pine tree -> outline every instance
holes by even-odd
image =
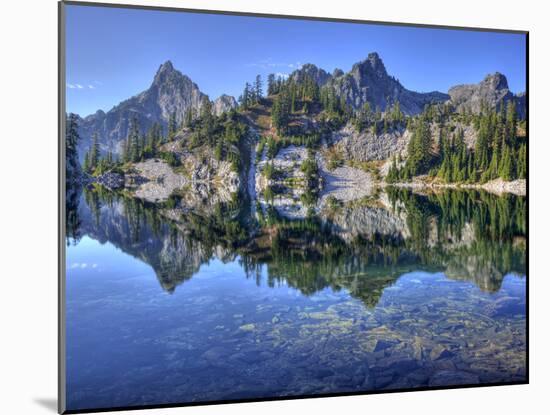
[[[177,130],[176,112],[174,111],[170,113],[168,123],[168,140],[171,141],[173,140],[176,134]]]
[[[400,109],[400,105],[399,101],[396,101],[393,106],[391,116],[392,121],[396,123],[400,123],[404,120],[404,116]]]
[[[280,94],[275,98],[272,109],[272,122],[273,126],[279,134],[284,134],[287,128],[289,119],[289,112],[290,110],[288,100],[286,94]]]
[[[514,142],[516,138],[517,124],[517,118],[516,109],[514,101],[509,101],[507,105],[506,114],[506,127],[507,133],[510,138],[509,145],[513,139]]]
[[[141,156],[140,141],[140,134],[138,122],[137,118],[133,117],[131,121],[130,129],[128,139],[128,161],[138,162]]]
[[[275,94],[276,92],[276,84],[275,75],[272,73],[268,75],[267,84],[267,95],[270,96]]]
[[[78,143],[80,139],[78,132],[77,114],[70,113],[67,118],[66,135],[66,156],[68,159],[77,155],[77,149]]]
[[[500,164],[499,175],[501,178],[508,181],[513,179],[514,171],[514,167],[511,152],[509,146],[505,145],[503,150]]]
[[[251,85],[247,82],[246,81],[245,87],[242,94],[239,98],[240,104],[243,109],[246,110],[250,107],[252,99],[252,90]]]
[[[412,175],[420,174],[426,172],[431,162],[432,158],[431,152],[432,144],[431,130],[429,129],[428,118],[425,113],[417,121],[410,141],[408,147],[408,158],[406,164],[406,170]]]
[[[518,151],[517,164],[517,177],[521,179],[526,179],[527,177],[527,149],[526,144],[521,144]]]
[[[98,135],[97,133],[93,133],[92,145],[90,149],[89,162],[89,169],[94,170],[98,165],[100,155],[100,151]]]
[[[83,170],[88,173],[89,173],[90,169],[89,155],[89,151],[88,153],[87,151],[84,157],[83,166]]]
[[[201,103],[201,107],[200,116],[202,121],[205,122],[211,122],[212,114],[213,116],[212,109],[212,104],[208,98],[204,97],[203,98]]]
[[[255,93],[255,100],[257,104],[261,99],[263,95],[262,86],[261,76],[258,74],[255,79],[254,87]]]
[[[397,165],[397,160],[394,154],[391,167],[390,168],[386,177],[386,182],[389,183],[394,183],[398,181],[399,179],[399,171]]]
[[[496,147],[493,151],[489,165],[487,171],[483,175],[483,181],[493,180],[499,176],[500,168],[499,164],[500,162],[500,147]]]

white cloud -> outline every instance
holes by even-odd
[[[297,69],[301,68],[302,64],[301,62],[274,62],[271,57],[266,59],[263,59],[257,62],[247,64],[247,66],[259,67],[263,69],[278,68],[282,68]]]
[[[291,75],[290,74],[281,72],[277,72],[276,74],[275,72],[275,77],[278,78],[286,79],[287,78]]]
[[[298,61],[299,62],[294,63],[290,63],[288,66],[291,68],[293,68],[300,69],[303,65],[302,63]]]
[[[97,263],[93,263],[89,264],[85,262],[81,263],[77,262],[74,262],[68,267],[72,269],[78,268],[85,269],[89,267],[93,268],[94,269],[98,268],[98,264]]]
[[[93,84],[100,85],[101,85],[101,83],[97,81],[92,82],[94,83],[89,84],[69,83],[66,84],[67,88],[72,89],[80,89],[78,90],[87,89],[93,89],[91,90],[98,88]]]

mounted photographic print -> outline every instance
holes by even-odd
[[[528,32],[448,27],[70,2],[60,2],[60,358],[59,411],[69,413],[96,411],[527,383],[528,110],[527,91]]]

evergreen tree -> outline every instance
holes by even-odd
[[[267,95],[270,96],[275,94],[276,92],[276,84],[275,75],[272,73],[268,75],[267,84]]]
[[[140,140],[140,134],[138,122],[137,118],[133,117],[131,120],[128,139],[128,153],[127,157],[128,161],[134,162],[138,162],[141,157]]]
[[[168,140],[171,141],[173,140],[176,134],[177,130],[177,126],[176,115],[175,111],[174,111],[170,113],[168,123]]]
[[[92,145],[90,149],[88,161],[89,161],[89,170],[92,171],[98,166],[98,164],[100,156],[100,151],[98,135],[99,134],[95,133],[93,135],[92,141]]]
[[[258,74],[255,79],[254,87],[255,93],[255,100],[257,104],[261,99],[263,95],[262,86],[261,76]]]
[[[241,96],[239,97],[239,101],[241,106],[244,110],[248,109],[252,103],[253,95],[253,91],[251,85],[247,82],[246,81],[245,87]]]
[[[515,141],[516,137],[517,127],[517,118],[516,109],[514,101],[509,101],[507,105],[506,114],[506,127],[507,133],[511,140]]]
[[[77,157],[77,149],[78,143],[80,139],[78,131],[78,123],[77,121],[78,117],[75,113],[70,113],[67,118],[66,133],[66,140],[65,144],[66,146],[66,158],[69,159]]]
[[[500,165],[499,172],[499,176],[503,179],[508,181],[514,179],[514,166],[512,158],[511,151],[508,145],[506,145],[503,150]]]
[[[521,179],[526,179],[527,177],[527,147],[525,143],[521,144],[518,151],[517,164],[517,177]]]
[[[386,177],[386,182],[389,183],[394,183],[398,181],[399,179],[399,171],[397,165],[397,160],[394,154],[391,167],[390,168]]]
[[[203,98],[201,104],[200,116],[202,121],[205,122],[211,122],[212,120],[213,115],[212,110],[212,104],[208,98],[204,97]]]
[[[426,172],[430,165],[432,158],[431,150],[432,148],[432,142],[431,131],[428,122],[428,118],[425,114],[417,120],[411,139],[408,146],[408,158],[405,167],[406,170],[412,175],[420,174]]]
[[[401,123],[404,119],[404,114],[401,112],[400,105],[399,101],[396,101],[393,106],[392,108],[391,115],[391,120],[395,123]]]
[[[290,109],[289,100],[286,94],[280,94],[275,98],[272,109],[272,124],[279,134],[282,134],[286,133],[287,125],[288,127]]]
[[[82,167],[85,172],[89,172],[90,170],[89,153],[90,152],[86,152],[84,157],[83,166],[84,167]]]

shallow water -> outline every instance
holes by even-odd
[[[492,196],[469,196],[475,202],[453,203],[453,209],[447,209],[444,202],[395,198],[393,207],[351,206],[304,223],[268,218],[222,214],[223,224],[237,222],[245,227],[244,235],[232,225],[223,229],[207,213],[191,220],[189,211],[174,223],[166,210],[138,205],[123,199],[107,199],[88,192],[78,201],[78,229],[67,250],[67,408],[76,409],[252,398],[524,381],[526,368],[526,295],[525,254],[521,218],[512,220],[508,209],[521,209],[521,200],[494,201]]]

